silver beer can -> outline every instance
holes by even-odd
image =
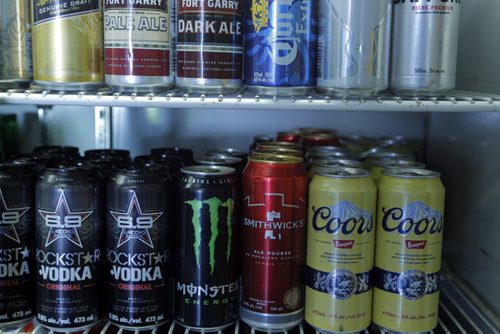
[[[0,6],[0,87],[6,88],[25,87],[29,86],[33,76],[32,69],[31,25],[30,6],[29,0],[11,0],[7,1],[1,1]]]
[[[387,88],[389,83],[389,65],[392,0],[320,0],[319,19],[318,52],[318,65],[317,88],[321,91],[334,94],[366,96],[373,95]]]
[[[420,94],[437,95],[455,88],[460,9],[460,0],[431,0],[414,2],[409,0],[394,0],[391,63],[390,87],[394,91],[401,94],[416,95]]]
[[[105,56],[105,80],[107,85],[120,92],[155,92],[165,90],[174,84],[174,76],[171,70],[173,65],[171,59],[174,53],[171,39],[172,35],[171,13],[169,13],[172,8],[171,1],[165,0],[142,2],[108,0],[104,1],[104,34]]]

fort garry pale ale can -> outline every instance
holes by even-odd
[[[32,18],[33,26],[32,30],[33,44],[33,80],[44,89],[59,90],[79,90],[94,89],[104,84],[103,55],[103,25],[102,0],[56,0],[48,1],[32,0]]]
[[[443,225],[444,197],[445,190],[440,180],[440,173],[429,170],[407,168],[403,169],[385,169],[379,184],[376,251],[375,256],[373,314],[373,323],[392,331],[418,333],[432,330],[438,322],[439,287]]]
[[[371,318],[372,292],[372,276],[375,236],[376,188],[369,171],[356,168],[336,167],[327,172],[314,175],[309,187],[309,193],[306,294],[305,320],[317,330],[332,333],[361,331],[369,326]]]

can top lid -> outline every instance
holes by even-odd
[[[267,142],[275,140],[273,135],[257,135],[255,136],[254,137],[254,141],[259,142]]]
[[[233,156],[239,157],[242,158],[246,158],[248,154],[246,152],[233,148],[228,147],[226,148],[213,149],[209,149],[205,152],[207,156],[219,153],[227,154]]]
[[[389,169],[385,169],[382,171],[382,175],[400,178],[420,179],[431,178],[439,178],[441,174],[439,172],[430,170],[415,168],[393,168]]]
[[[181,168],[181,173],[196,176],[213,176],[230,175],[235,173],[235,169],[231,167],[222,166],[204,165],[198,166],[189,166]]]
[[[370,171],[360,168],[343,167],[339,166],[340,167],[333,167],[324,172],[318,172],[317,175],[319,175],[331,178],[359,178],[368,177],[372,174],[371,171]]]
[[[330,145],[328,146],[312,146],[308,148],[307,147],[307,151],[311,153],[322,152],[346,152],[347,154],[348,150],[344,147],[336,146],[332,146]]]
[[[203,165],[237,165],[241,163],[242,159],[237,157],[231,156],[207,156],[202,159],[198,160],[196,160],[197,163]]]
[[[290,148],[301,149],[301,145],[297,143],[292,142],[276,141],[273,141],[269,142],[258,143],[257,146],[258,147],[270,147],[268,146],[277,147],[281,147]]]
[[[415,156],[413,155],[414,154],[383,151],[382,152],[378,152],[369,156],[370,160],[375,160],[390,159],[409,160],[407,159],[415,160]]]
[[[403,160],[393,159],[395,160],[387,159],[383,159],[379,160],[374,160],[372,163],[373,166],[381,167],[386,168],[410,168],[425,169],[425,164],[422,162],[413,161],[407,160]]]
[[[270,149],[264,148],[256,148],[258,149],[252,151],[252,154],[266,154],[283,155],[302,156],[302,152],[294,149],[290,149],[286,148],[277,147],[275,148],[268,148]]]
[[[291,164],[302,163],[303,159],[300,157],[288,155],[272,155],[262,154],[256,153],[249,158],[249,160],[253,162],[275,164]]]
[[[355,160],[344,159],[340,159],[334,158],[336,159],[316,159],[312,161],[312,166],[323,167],[341,166],[350,167],[356,167],[360,168],[363,167],[363,163],[359,161]]]

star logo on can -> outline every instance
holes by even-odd
[[[1,217],[0,224],[0,236],[2,235],[14,241],[19,244],[21,243],[15,225],[19,223],[21,217],[31,208],[29,207],[8,208],[2,191],[0,187],[0,213]]]

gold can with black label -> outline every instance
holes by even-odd
[[[101,0],[32,0],[32,20],[33,26],[32,30],[33,44],[33,73],[34,81],[43,88],[53,90],[89,90],[97,88],[104,84],[103,55],[103,12]]]

